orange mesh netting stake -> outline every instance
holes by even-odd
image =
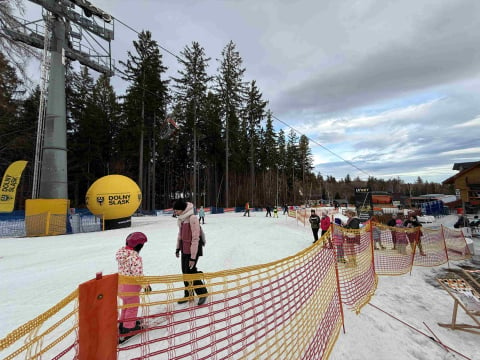
[[[368,303],[376,288],[378,281],[375,271],[371,246],[371,239],[368,227],[361,229],[347,229],[335,224],[331,224],[332,240],[335,255],[338,268],[338,272],[342,303],[345,304],[358,313],[363,306]],[[322,238],[330,236],[329,231]]]
[[[153,292],[140,294],[140,303],[127,306],[140,306],[138,319],[148,327],[135,340],[118,347],[118,359],[145,359],[153,357],[160,359],[270,359],[282,357],[296,359],[310,359],[325,358],[331,351],[341,328],[343,320],[333,253],[323,251],[321,247],[313,246],[294,256],[272,263],[213,273],[138,278],[120,277],[120,283],[152,284]],[[189,304],[178,305],[177,301],[181,299],[184,293],[183,280],[193,283],[198,278],[206,282],[209,298],[205,306],[197,306],[198,297],[191,296]]]
[[[400,275],[410,272],[414,266],[436,266],[451,260],[464,260],[471,256],[461,231],[444,228],[393,228],[370,221],[362,229],[354,230],[332,224],[330,230],[316,243],[292,256],[270,263],[212,273],[141,277],[110,275],[80,285],[79,289],[48,311],[0,339],[0,358],[10,360],[18,358],[29,359],[138,359],[277,359],[282,358],[311,360],[328,358],[343,326],[343,305],[356,312],[369,302],[376,289],[379,275]],[[137,317],[129,320],[139,321],[145,327],[125,344],[118,345],[118,311],[128,307],[138,307]],[[151,285],[153,290],[147,293],[118,293],[118,284]],[[202,280],[209,291],[206,305],[197,306],[199,297],[193,294],[196,287],[203,287],[198,280]],[[125,305],[116,298],[123,295],[138,296],[138,303]],[[176,304],[183,298],[185,290],[192,293],[186,304]],[[382,246],[373,249],[377,238]],[[191,285],[185,287],[184,281]]]
[[[118,274],[103,276],[98,272],[96,279],[84,283],[79,286],[79,360],[105,360],[116,359],[116,348],[118,343],[117,332],[117,298]]]

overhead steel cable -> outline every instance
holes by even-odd
[[[370,176],[370,174],[365,171],[357,166],[351,162],[345,159],[331,150],[326,147],[313,139],[312,139],[302,132],[276,117],[276,116],[272,115],[272,119],[273,118],[288,127],[293,130],[297,133],[306,137],[312,142],[343,161],[368,176]]]
[[[283,124],[297,133],[306,137],[312,142],[341,160],[369,177],[372,176],[371,175],[351,162],[345,159],[341,156],[326,147],[313,139],[304,134],[287,123],[281,120],[275,116],[271,117]],[[112,17],[117,21],[128,29],[132,31],[138,35],[141,33],[124,22],[115,17]],[[158,46],[167,53],[176,58],[177,60],[182,61],[180,57],[166,48],[162,46],[157,42]],[[118,71],[125,76],[126,74],[115,66],[114,67],[116,71]]]
[[[124,22],[115,17],[114,18],[114,19],[124,26],[130,30],[134,32],[138,35],[141,33]],[[176,59],[181,61],[182,59],[177,55],[161,45],[157,43],[159,47],[160,48],[169,54],[176,58]]]

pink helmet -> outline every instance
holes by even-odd
[[[145,234],[141,232],[133,232],[127,236],[126,241],[127,246],[133,248],[139,244],[143,244],[142,245],[147,242],[147,238]]]

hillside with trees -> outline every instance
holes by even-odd
[[[174,77],[167,77],[161,50],[149,31],[143,31],[134,42],[125,62],[120,62],[117,72],[128,84],[125,94],[118,95],[107,76],[94,77],[85,66],[77,71],[71,66],[67,68],[68,189],[72,207],[83,207],[87,190],[96,179],[109,174],[120,174],[130,177],[140,185],[143,193],[142,210],[168,208],[176,197],[188,197],[198,205],[226,207],[241,206],[248,200],[252,207],[280,204],[301,204],[311,200],[352,200],[354,187],[368,186],[373,190],[399,193],[411,196],[428,193],[452,193],[452,189],[433,183],[424,183],[420,177],[414,184],[407,184],[398,179],[351,179],[347,173],[343,179],[337,179],[327,174],[314,173],[314,165],[308,137],[288,128],[275,129],[275,118],[255,80],[247,82],[241,56],[231,41],[224,48],[219,59],[213,62],[198,42],[185,46],[178,58],[180,69]],[[39,97],[39,89],[23,94],[23,80],[17,75],[16,66],[5,54],[5,50],[0,53],[0,168],[2,174],[11,162],[22,159],[29,162],[19,189],[20,200],[31,197]],[[170,136],[163,136],[167,118],[173,118],[179,128]],[[217,66],[214,75],[209,75],[209,66]]]

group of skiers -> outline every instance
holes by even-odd
[[[278,207],[276,206],[272,206],[267,205],[266,207],[265,205],[266,215],[264,216],[268,217],[272,217],[272,209],[273,211],[273,217],[279,218],[278,217]],[[248,201],[245,205],[244,212],[243,216],[250,216],[250,206]],[[285,215],[285,210],[284,213]]]
[[[397,250],[402,254],[406,254],[406,247],[409,243],[413,248],[414,244],[418,247],[420,255],[425,256],[421,240],[423,234],[421,230],[421,224],[418,220],[417,216],[413,214],[409,214],[408,218],[404,221],[397,218],[397,214],[393,214],[391,219],[386,224],[391,227],[416,228],[416,231],[409,230],[405,231],[392,230],[391,233],[393,245],[393,250]],[[360,244],[360,236],[358,231],[346,232],[341,231],[342,235],[334,234],[328,238],[324,246],[332,249],[334,242],[337,252],[337,262],[346,263],[345,254],[347,252],[349,260],[348,262],[350,266],[356,266],[355,244]],[[321,216],[317,215],[315,209],[311,209],[311,214],[309,218],[314,240],[313,243],[317,242],[319,238],[318,234],[321,229],[321,237],[327,232],[331,225],[331,221],[326,211],[322,211]],[[361,221],[356,215],[355,211],[348,209],[344,212],[348,219],[343,223],[339,218],[334,219],[336,224],[346,229],[358,230],[361,226]],[[374,250],[382,250],[386,249],[381,240],[381,232],[379,228],[375,226],[373,228]],[[370,219],[374,222],[378,222],[375,216]]]
[[[181,269],[183,274],[191,274],[202,273],[197,268],[198,259],[202,254],[200,219],[204,225],[205,213],[202,206],[197,217],[192,203],[179,198],[174,204],[173,208],[179,230],[177,236],[175,256],[181,259]],[[117,251],[116,256],[119,274],[127,276],[143,276],[143,262],[139,253],[148,240],[146,235],[141,232],[133,232],[127,236],[125,245]],[[405,232],[391,231],[392,236],[393,248],[403,253],[408,242],[417,244],[421,255],[426,255],[423,251],[420,239],[422,235],[421,226],[416,216],[412,214],[403,222],[394,213],[387,225],[393,227],[417,228],[419,233],[410,231]],[[337,261],[347,263],[343,255],[348,254],[348,265],[356,266],[355,245],[360,243],[360,236],[357,230],[339,239],[331,235],[324,246],[333,249],[333,242],[337,249]],[[138,307],[123,307],[119,319],[119,328],[120,340],[128,338],[141,330],[143,326],[137,318]],[[208,291],[202,280],[197,279],[192,282],[184,281],[184,297],[179,300],[179,304],[185,303],[195,298],[195,293],[198,300],[197,304],[201,306],[206,303]],[[320,229],[322,237],[330,229],[331,221],[326,211],[322,211],[321,216],[317,215],[315,209],[311,209],[311,214],[309,218],[314,239],[313,243],[318,242]],[[140,304],[139,294],[142,290],[146,292],[152,291],[150,285],[145,286],[128,284],[119,284],[119,290],[124,306],[130,304]],[[346,229],[360,230],[361,223],[354,210],[349,209],[344,212],[348,219],[343,223],[339,219],[335,219],[335,223]],[[384,249],[380,237],[380,233],[376,232],[374,236],[376,249]],[[250,206],[246,203],[244,216],[249,216]],[[271,207],[266,207],[267,211],[266,216],[271,215]],[[278,217],[278,209],[274,207],[274,216]]]
[[[387,222],[387,226],[399,228],[415,228],[418,230],[413,232],[409,231],[404,232],[396,230],[391,232],[392,239],[393,245],[393,250],[396,250],[402,254],[406,254],[406,247],[409,243],[411,245],[416,244],[419,250],[421,256],[426,256],[421,241],[421,237],[424,235],[421,229],[422,225],[418,220],[417,216],[413,214],[409,214],[407,219],[403,221],[399,218],[397,214],[392,214],[392,218]]]

